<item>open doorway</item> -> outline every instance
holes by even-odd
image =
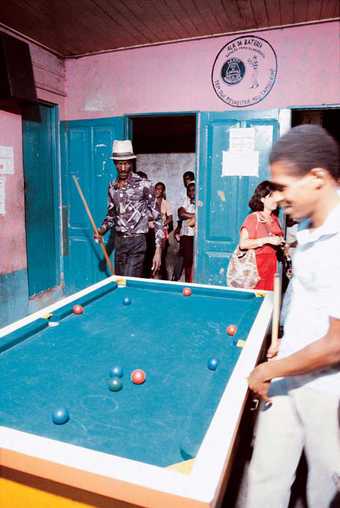
[[[320,125],[326,129],[329,133],[338,143],[340,146],[340,131],[339,127],[340,123],[340,106],[339,108],[305,109],[296,109],[292,110],[292,127],[302,124],[316,124]]]
[[[340,123],[340,107],[338,108],[333,108],[293,109],[291,119],[291,126],[293,127],[304,124],[314,124],[319,125],[326,129],[329,133],[337,142],[340,149],[340,131],[339,127]],[[296,241],[296,234],[299,228],[298,224],[290,220],[287,216],[285,222],[286,238],[289,243],[294,244]],[[283,284],[283,290],[285,291],[288,285],[289,281],[285,275],[287,271],[284,271]],[[292,249],[291,255],[294,251]]]
[[[183,174],[190,171],[195,175],[196,167],[196,114],[186,114],[180,115],[170,114],[168,115],[151,115],[130,117],[130,129],[134,150],[137,155],[136,171],[142,171],[155,184],[163,182],[166,188],[166,198],[171,207],[173,218],[173,228],[169,235],[169,244],[166,257],[166,275],[161,278],[173,279],[179,245],[174,234],[178,218],[177,211],[183,204],[186,194],[186,190],[183,183]],[[181,279],[185,276],[183,271]]]

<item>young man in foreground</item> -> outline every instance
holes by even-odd
[[[249,470],[247,508],[285,508],[289,505],[290,491],[301,454],[304,449],[308,464],[308,475],[307,495],[309,508],[324,508],[337,505],[340,469],[340,431],[338,417],[340,394],[340,200],[337,194],[337,181],[339,177],[339,150],[337,144],[321,127],[314,125],[302,125],[292,129],[276,143],[270,155],[272,179],[277,188],[276,199],[293,220],[309,219],[309,228],[299,232],[297,236],[298,245],[294,258],[291,300],[284,324],[284,334],[278,356],[274,360],[258,365],[249,376],[249,388],[264,400],[259,416],[254,451]]]

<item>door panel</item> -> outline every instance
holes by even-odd
[[[59,256],[58,233],[59,229],[58,204],[58,192],[56,164],[56,139],[55,135],[56,117],[56,107],[39,104],[40,121],[23,120],[23,152],[25,191],[25,210],[26,232],[27,261],[29,297],[54,287],[59,283]]]
[[[199,165],[198,172],[197,205],[198,224],[197,228],[195,281],[202,283],[226,285],[226,270],[229,259],[239,240],[239,228],[249,211],[248,202],[257,184],[269,177],[267,160],[269,152],[273,143],[279,136],[279,110],[272,111],[213,113],[200,113],[199,122]],[[246,128],[253,127],[255,131],[255,150],[259,152],[259,173],[258,177],[240,176],[222,176],[222,152],[229,150],[230,136],[230,128]]]
[[[107,207],[107,192],[108,184],[117,174],[111,158],[112,139],[124,139],[125,117],[116,117],[118,118],[62,122],[61,127],[63,198],[63,216],[67,223],[63,228],[64,232],[64,249],[65,292],[70,293],[81,289],[107,276],[102,260],[103,256],[100,248],[93,240],[93,230],[72,178],[72,174],[77,177],[96,225],[100,225],[106,213]]]

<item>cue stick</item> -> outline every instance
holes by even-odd
[[[273,296],[273,313],[272,320],[271,343],[270,348],[275,348],[276,351],[278,351],[279,343],[278,341],[280,316],[281,290],[281,282],[279,273],[274,273]],[[250,411],[256,411],[260,403],[260,400],[257,396],[252,399],[252,406],[250,407]],[[271,402],[266,402],[264,407],[271,405]],[[270,357],[268,360],[272,359]]]
[[[271,347],[277,349],[278,349],[279,342],[278,342],[280,315],[281,291],[281,284],[280,277],[279,273],[275,273],[274,277],[273,294],[273,313],[272,320],[271,343]]]
[[[114,275],[115,275],[113,267],[110,259],[107,252],[102,238],[99,234],[91,213],[86,200],[79,183],[78,180],[75,175],[72,175],[72,177],[77,189],[84,206],[86,212],[91,223],[95,235],[98,235],[99,243],[105,258],[107,264],[113,276]]]

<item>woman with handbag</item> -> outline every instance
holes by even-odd
[[[249,206],[252,211],[247,217],[241,227],[240,234],[239,248],[241,251],[254,250],[257,270],[259,279],[253,289],[273,290],[273,285],[274,275],[277,271],[278,254],[284,243],[283,232],[276,214],[277,205],[272,195],[275,189],[274,185],[269,181],[262,181],[256,188],[252,197],[249,202]]]

